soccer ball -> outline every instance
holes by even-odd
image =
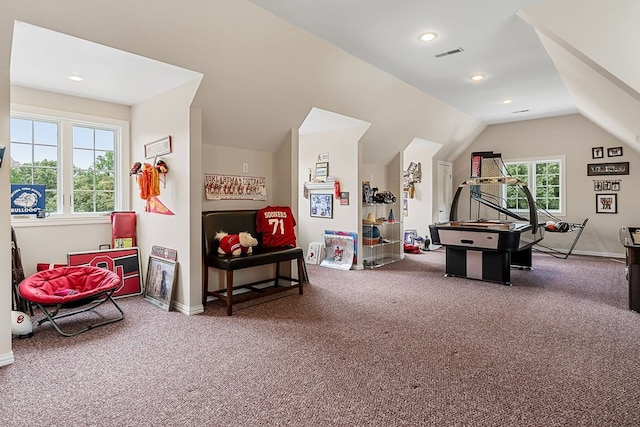
[[[11,328],[12,334],[17,336],[21,338],[31,337],[33,334],[33,327],[31,319],[28,315],[23,312],[19,311],[12,311]]]

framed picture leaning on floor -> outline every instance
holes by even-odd
[[[167,311],[169,311],[177,277],[177,272],[178,264],[176,261],[150,256],[147,271],[145,286],[144,299],[162,308]]]

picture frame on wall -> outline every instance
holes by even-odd
[[[592,150],[592,157],[593,159],[597,159],[604,158],[604,148],[602,147],[593,147]]]
[[[597,163],[587,164],[587,176],[610,175],[629,175],[629,162],[611,162],[609,163]]]
[[[145,284],[144,300],[145,300],[167,311],[169,311],[177,278],[177,274],[178,262],[173,260],[150,256],[147,270],[147,274]]]
[[[617,194],[613,193],[601,193],[596,195],[596,213],[617,214]]]
[[[318,182],[327,182],[328,170],[329,165],[328,162],[318,162],[317,164],[316,162],[315,173],[315,180]]]
[[[151,159],[157,156],[161,155],[170,154],[172,151],[172,136],[167,136],[167,137],[148,143],[144,145],[144,153],[145,159]]]
[[[315,194],[310,194],[310,217],[327,218],[333,218],[333,194],[322,194],[319,193]]]
[[[615,147],[611,148],[608,148],[607,151],[607,156],[610,157],[615,157],[622,156],[623,154],[623,148],[621,147]]]

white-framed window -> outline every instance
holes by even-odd
[[[11,184],[45,184],[45,209],[53,219],[87,219],[108,216],[113,210],[124,210],[128,207],[127,156],[129,125],[126,121],[30,107],[12,105],[10,128]],[[13,219],[29,219],[14,215]]]
[[[507,175],[518,178],[527,185],[539,209],[545,210],[555,215],[564,215],[565,205],[565,156],[554,156],[556,157],[515,160],[504,160]],[[528,202],[522,191],[518,191],[517,187],[512,186],[507,188],[504,197],[507,209],[518,211],[529,210]]]

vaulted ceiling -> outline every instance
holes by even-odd
[[[310,110],[317,107],[373,123],[364,136],[366,163],[386,163],[415,137],[443,144],[442,157],[451,159],[487,125],[579,112],[636,149],[640,142],[637,118],[640,113],[640,66],[634,44],[640,37],[634,17],[640,16],[639,3],[631,0],[511,0],[461,1],[409,0],[403,2],[327,0],[193,0],[187,3],[159,0],[150,8],[133,7],[127,0],[96,0],[89,5],[71,0],[50,0],[45,10],[37,0],[0,5],[3,44],[14,35],[6,35],[15,18],[42,28],[18,25],[11,60],[12,83],[130,105],[203,73],[204,78],[193,105],[203,110],[203,142],[274,152],[292,128],[298,128]],[[431,43],[418,42],[419,33],[433,30],[439,36]],[[42,27],[69,36],[40,39],[33,36],[46,34]],[[63,77],[78,72],[86,79],[78,85]],[[475,73],[487,76],[477,83],[470,80]]]

